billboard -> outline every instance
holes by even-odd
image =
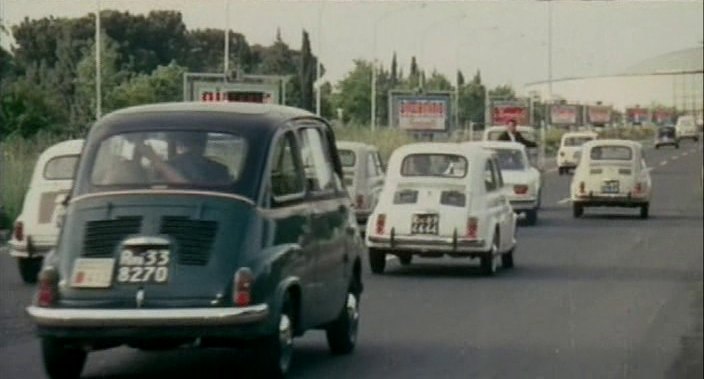
[[[194,96],[193,101],[216,102],[241,102],[264,103],[274,104],[278,103],[278,86],[270,84],[258,84],[230,82],[213,83],[201,82],[193,82],[193,90]]]
[[[673,120],[673,116],[674,112],[672,110],[668,109],[655,109],[652,116],[654,122],[660,124],[664,124],[671,123]]]
[[[530,107],[523,101],[492,101],[491,110],[491,125],[505,125],[511,120],[515,120],[518,125],[530,125]]]
[[[636,107],[632,108],[626,108],[627,121],[633,124],[640,124],[649,121],[649,111],[645,108]]]
[[[411,94],[396,94],[392,96],[392,126],[408,131],[417,131],[446,132],[449,128],[450,118],[450,94],[409,95]]]
[[[612,115],[612,110],[610,106],[598,105],[592,105],[587,107],[587,114],[588,122],[591,124],[601,125],[610,123]]]
[[[579,111],[579,107],[575,105],[561,104],[555,104],[550,106],[550,116],[551,124],[556,125],[575,125],[578,123]]]

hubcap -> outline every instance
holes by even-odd
[[[280,362],[279,362],[282,372],[286,372],[290,363],[292,353],[293,349],[293,336],[290,318],[287,314],[282,314],[279,325],[279,332],[280,358]]]
[[[347,315],[349,323],[349,335],[351,341],[355,341],[357,334],[359,319],[359,311],[357,298],[354,294],[350,293],[348,295],[346,306]]]

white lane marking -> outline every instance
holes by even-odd
[[[675,160],[679,159],[679,155],[674,155],[676,156],[672,156],[671,159],[672,160],[674,161]]]
[[[661,162],[660,161],[660,166],[664,166],[669,162],[666,160]]]
[[[546,170],[545,173],[549,174],[550,173],[554,173],[558,172],[558,169],[557,168],[553,168],[553,169]]]
[[[571,202],[571,198],[567,197],[567,198],[562,199],[557,202],[557,204],[561,204],[559,205],[565,204]]]
[[[688,150],[687,152],[684,152],[680,155],[683,157],[688,156],[686,155],[690,155],[689,154]]]

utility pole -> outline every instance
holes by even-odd
[[[226,77],[227,77],[229,70],[229,33],[230,29],[229,22],[229,0],[224,0],[225,15],[224,48],[224,60],[223,71]]]
[[[96,76],[95,80],[96,104],[95,115],[96,121],[100,119],[102,114],[101,71],[101,7],[100,0],[97,0],[96,5],[95,36],[95,64]]]

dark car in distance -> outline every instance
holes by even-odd
[[[325,120],[298,109],[275,105],[250,104],[170,103],[127,108],[105,116],[92,127],[87,138],[71,195],[65,201],[66,209],[57,247],[43,262],[34,303],[26,309],[38,328],[45,368],[50,377],[79,377],[89,351],[126,345],[140,349],[162,349],[189,346],[244,346],[253,348],[260,365],[256,370],[267,378],[284,376],[290,364],[294,338],[311,329],[325,329],[330,350],[338,355],[353,351],[356,341],[361,291],[361,256],[366,252],[342,178],[342,170],[332,130]]]
[[[654,148],[658,149],[663,146],[673,146],[678,149],[679,149],[680,138],[677,135],[675,126],[661,126],[657,128],[655,133]]]

